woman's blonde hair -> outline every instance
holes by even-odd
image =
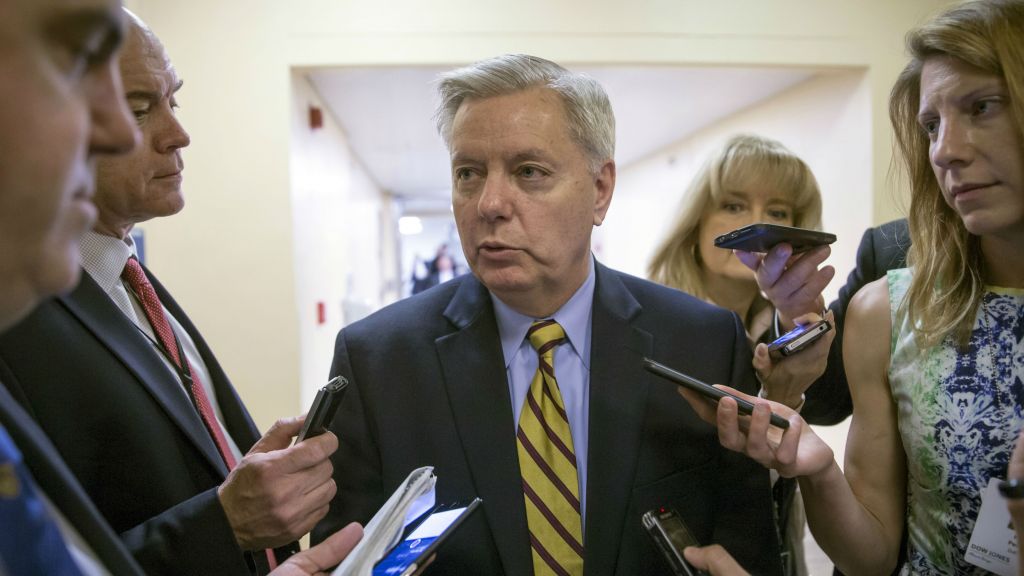
[[[906,41],[911,60],[899,77],[890,94],[890,118],[894,128],[897,147],[909,179],[911,198],[908,222],[912,244],[907,261],[915,271],[905,304],[920,345],[932,346],[952,334],[960,345],[967,344],[984,291],[983,267],[979,238],[968,232],[958,214],[947,205],[933,171],[929,156],[930,140],[918,123],[921,71],[925,60],[935,57],[950,57],[1004,79],[1009,95],[1009,105],[1016,130],[1024,137],[1024,3],[1020,0],[982,0],[961,4],[942,13],[926,24],[908,33]]]
[[[723,195],[730,191],[741,189],[755,183],[783,192],[788,192],[792,203],[794,226],[820,230],[822,203],[817,181],[805,163],[779,142],[755,135],[738,135],[729,139],[703,166],[690,185],[682,201],[680,213],[671,232],[660,245],[648,268],[649,277],[656,282],[676,288],[706,300],[710,298],[705,288],[697,245],[702,219],[716,208]],[[759,296],[751,310],[751,316],[768,304]]]

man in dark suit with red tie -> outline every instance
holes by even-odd
[[[175,117],[175,95],[181,84],[159,40],[138,20],[130,16],[121,69],[128,101],[142,136],[141,145],[125,156],[100,160],[95,199],[100,219],[81,246],[85,274],[74,292],[43,304],[0,339],[0,380],[42,428],[92,501],[148,574],[261,574],[298,548],[293,542],[308,531],[325,512],[335,489],[328,457],[338,443],[332,433],[290,446],[302,422],[298,419],[281,420],[262,438],[220,366],[195,327],[158,281],[136,260],[128,232],[135,223],[181,210],[181,152],[190,139]],[[49,144],[21,144],[22,148],[44,148]],[[83,60],[83,70],[91,71],[92,61]]]
[[[332,426],[343,442],[334,457],[338,495],[312,537],[317,541],[350,520],[367,520],[414,467],[435,466],[438,503],[482,497],[483,509],[443,546],[431,574],[543,574],[602,575],[671,574],[669,567],[642,528],[642,514],[662,506],[676,509],[699,541],[723,543],[757,574],[782,573],[766,469],[719,446],[715,429],[700,420],[671,384],[643,371],[644,356],[663,361],[704,380],[757,391],[745,331],[735,315],[668,288],[606,268],[590,252],[591,232],[606,216],[615,184],[614,117],[604,90],[591,79],[536,57],[506,54],[444,75],[440,83],[439,127],[451,154],[453,210],[464,252],[473,272],[400,302],[343,329],[338,335],[332,372],[352,382]]]

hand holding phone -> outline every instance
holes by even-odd
[[[818,246],[834,243],[837,239],[834,234],[813,230],[763,223],[756,223],[732,231],[714,238],[715,247],[753,252],[766,253],[777,244],[785,242],[791,246],[794,254],[804,252]]]
[[[477,509],[483,500],[475,497],[471,502],[451,505],[439,505],[428,511],[412,522],[406,529],[401,541],[382,559],[375,565],[372,572],[373,576],[412,576],[420,573],[433,559],[442,543]]]
[[[705,572],[698,570],[686,561],[683,555],[683,551],[686,547],[693,546],[699,547],[700,543],[694,538],[681,518],[672,508],[661,507],[644,513],[642,517],[643,525],[677,576],[706,576]]]
[[[737,404],[739,412],[746,415],[752,414],[754,405],[748,401],[663,365],[648,358],[644,358],[643,363],[646,370],[663,378],[670,380],[678,385],[694,391],[716,402],[725,397],[733,398]],[[788,429],[790,422],[773,412],[770,417],[771,424],[779,428]]]
[[[781,336],[768,345],[768,351],[773,361],[777,361],[801,351],[823,336],[833,328],[827,320],[823,319],[818,321],[802,325],[798,325],[792,330]]]
[[[327,429],[333,419],[348,384],[348,380],[339,375],[331,379],[324,387],[319,390],[307,415],[303,426],[295,442],[297,444],[308,438],[323,434]]]

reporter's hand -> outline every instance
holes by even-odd
[[[793,410],[781,404],[748,395],[726,386],[715,386],[755,405],[752,416],[740,415],[735,399],[726,397],[719,401],[716,410],[715,403],[697,393],[682,387],[676,389],[690,404],[700,417],[717,428],[721,446],[746,455],[766,467],[777,470],[782,477],[814,476],[830,469],[834,459],[832,449],[815,434],[803,419]],[[772,411],[789,421],[790,425],[785,431],[769,424]]]
[[[333,469],[329,457],[338,447],[337,437],[330,432],[308,439],[297,445],[291,446],[292,439],[300,430],[305,417],[278,420],[228,475],[225,481],[218,489],[218,497],[241,548],[251,550],[277,547],[293,541],[307,533],[326,515],[331,500],[337,491],[332,477]]]
[[[821,293],[835,275],[835,268],[829,265],[818,268],[831,255],[831,249],[828,245],[820,246],[800,254],[793,255],[791,246],[785,243],[773,247],[767,254],[733,251],[738,259],[755,272],[756,281],[760,289],[779,312],[780,321],[787,330],[794,326],[794,319],[808,313],[819,313],[824,307],[824,300]]]
[[[1017,441],[1013,450],[1008,464],[1007,479],[1017,479],[1024,480],[1024,429],[1022,429],[1018,436]]]
[[[750,576],[726,550],[718,544],[701,547],[688,547],[683,550],[685,560],[699,570],[707,571],[712,576]]]
[[[1018,436],[1016,444],[1009,461],[1006,479],[1011,479],[1024,480],[1024,429]],[[1011,499],[1006,500],[1018,541],[1024,541],[1024,499]],[[1020,562],[1019,575],[1024,576],[1024,562]]]
[[[832,329],[806,348],[794,354],[776,361],[771,358],[766,344],[760,343],[755,347],[752,364],[761,381],[768,399],[779,402],[795,410],[801,403],[803,394],[824,372],[827,366],[829,351],[837,330]],[[821,320],[820,316],[812,313],[796,318],[796,324],[803,325]],[[833,326],[835,325],[833,312],[829,311],[824,318]]]
[[[362,527],[356,523],[352,523],[319,544],[307,550],[294,555],[270,573],[270,576],[327,576],[332,568],[345,559],[362,537],[363,533]]]

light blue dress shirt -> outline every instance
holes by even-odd
[[[594,262],[591,256],[589,273],[585,281],[570,299],[551,316],[564,328],[568,341],[554,349],[554,370],[568,418],[577,464],[582,519],[585,526],[588,433],[589,427],[589,386],[592,310],[595,282]],[[537,353],[525,336],[532,322],[546,318],[532,318],[516,311],[491,294],[501,340],[514,419],[512,425],[517,428],[521,410],[539,362]]]

